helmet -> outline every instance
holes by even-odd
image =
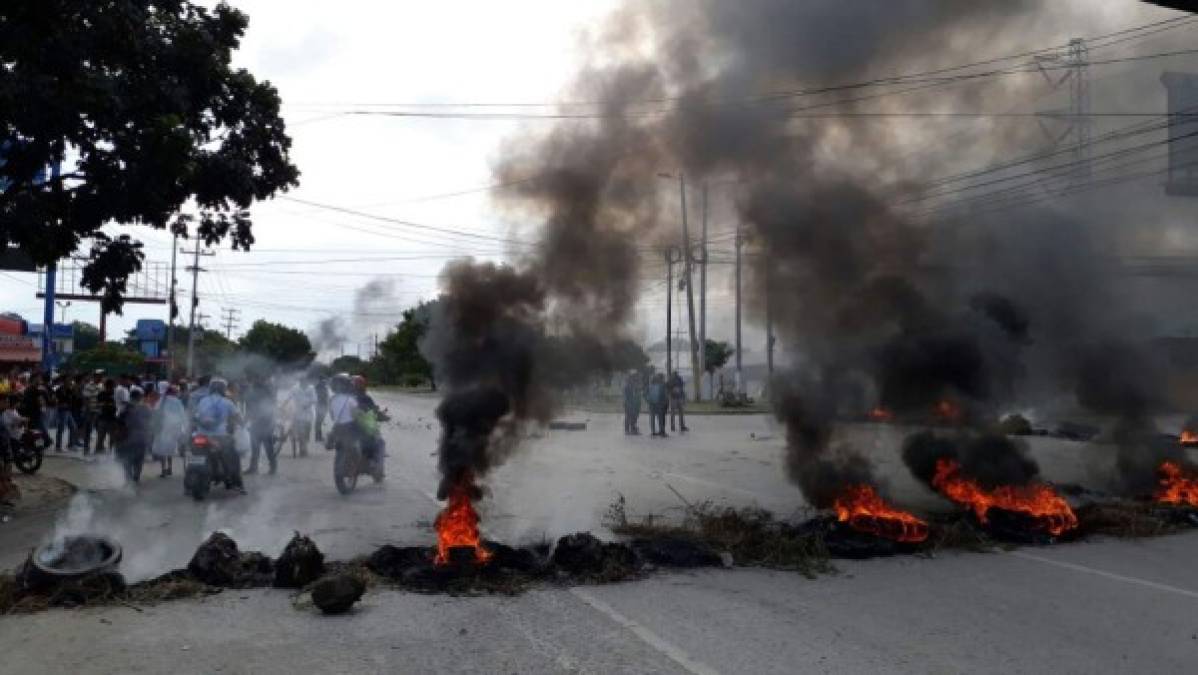
[[[227,381],[222,378],[217,378],[215,377],[210,379],[208,386],[210,392],[216,394],[223,395],[226,393],[228,385]]]
[[[351,379],[352,384],[355,389],[360,390],[365,390],[367,383],[366,378],[361,375],[354,375]]]
[[[345,373],[340,373],[333,376],[329,382],[329,387],[332,392],[337,393],[349,393],[352,388],[352,384],[350,376]]]

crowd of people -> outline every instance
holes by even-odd
[[[249,464],[244,473],[258,473],[263,463],[271,474],[277,471],[279,453],[289,441],[293,456],[308,456],[310,440],[323,441],[326,415],[336,425],[338,421],[331,412],[329,379],[323,376],[254,374],[228,381],[212,377],[160,379],[122,374],[111,376],[100,370],[90,373],[11,372],[0,377],[0,451],[32,438],[47,452],[76,452],[83,456],[111,453],[122,466],[129,481],[137,484],[148,459],[158,463],[161,479],[174,474],[174,458],[184,454],[192,432],[200,428],[203,409],[214,405],[230,412],[221,417],[220,432],[233,434],[232,424],[224,425],[226,418],[234,418],[247,433]],[[366,392],[366,380],[358,376],[352,379],[354,410],[378,408]]]
[[[685,433],[689,430],[685,422],[685,406],[686,398],[684,381],[677,371],[671,372],[668,378],[662,373],[655,373],[650,377],[644,378],[639,370],[633,370],[626,376],[623,387],[624,411],[624,434],[629,435],[640,435],[639,423],[642,401],[646,402],[650,417],[651,437],[667,437],[666,421],[668,413],[670,430]]]

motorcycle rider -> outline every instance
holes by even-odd
[[[355,418],[358,410],[357,399],[353,392],[353,387],[348,374],[338,374],[329,379],[329,388],[332,394],[329,403],[329,415],[331,424],[326,445],[330,449],[335,449],[339,443],[352,443],[357,441],[359,436],[357,423]]]
[[[355,375],[351,380],[359,414],[373,413],[376,422],[384,422],[390,419],[386,411],[380,408],[367,392],[367,382],[365,377],[361,375]],[[361,440],[363,453],[366,457],[379,460],[380,466],[385,449],[384,441],[379,433],[376,425],[372,432],[363,429]]]
[[[222,473],[233,487],[243,494],[247,494],[241,479],[240,458],[234,444],[232,429],[242,421],[233,402],[226,395],[228,384],[223,378],[212,378],[208,384],[208,393],[195,405],[194,420],[195,430],[205,435],[214,446],[214,455],[222,466]]]

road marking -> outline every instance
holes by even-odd
[[[1126,576],[1078,564],[1059,561],[1019,551],[1014,551],[1009,554],[1023,559],[1034,561],[1075,571],[1087,573],[1127,583],[1176,594],[1191,598],[1198,599],[1198,592],[1178,587],[1133,577]]]
[[[603,614],[622,627],[633,633],[646,644],[694,675],[718,675],[718,671],[689,657],[686,652],[665,640],[644,626],[620,613],[582,588],[574,587],[568,591],[597,611]]]

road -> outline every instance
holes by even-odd
[[[1002,552],[837,563],[838,573],[811,580],[793,573],[747,570],[665,574],[623,585],[539,589],[516,597],[452,598],[374,589],[350,616],[323,618],[282,591],[236,592],[143,608],[99,608],[0,618],[0,672],[404,672],[925,673],[929,672],[1190,673],[1198,659],[1198,589],[1192,561],[1198,558],[1198,533],[1143,541],[1106,541]],[[11,567],[56,527],[95,528],[116,536],[127,548],[122,570],[134,580],[185,564],[196,544],[214,528],[229,531],[244,546],[276,554],[293,530],[309,533],[332,558],[355,556],[386,542],[433,542],[429,524],[437,512],[433,397],[382,395],[397,419],[388,429],[389,480],[342,498],[332,488],[330,456],[319,450],[309,459],[283,458],[278,476],[251,477],[248,496],[223,495],[199,505],[183,497],[179,478],[159,480],[153,470],[136,491],[124,487],[111,464],[52,458],[45,470],[81,486],[69,507],[0,524],[0,566]],[[692,501],[761,506],[785,515],[805,508],[800,494],[784,477],[782,436],[765,416],[695,417],[687,438],[625,438],[614,415],[576,413],[573,418],[590,422],[585,432],[551,431],[527,440],[523,449],[489,477],[483,517],[488,537],[520,543],[580,530],[602,531],[602,515],[620,493],[633,513],[676,514],[680,504],[671,487]],[[872,456],[894,499],[913,509],[946,508],[903,472],[896,450],[904,430],[882,425],[846,428],[844,439]],[[1107,459],[1101,446],[1035,438],[1031,449],[1050,480],[1100,482]]]

